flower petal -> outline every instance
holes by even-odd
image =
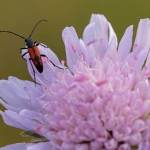
[[[21,143],[16,143],[18,144],[14,144],[10,145],[0,148],[0,150],[27,150],[27,147],[33,144]]]
[[[42,143],[19,143],[10,145],[0,148],[0,150],[53,150],[53,149],[49,143],[47,142],[42,142],[44,143],[40,142]]]
[[[34,84],[28,81],[23,81],[18,79],[14,77],[9,77],[8,80],[0,80],[0,97],[5,100],[6,103],[14,107],[18,108],[18,110],[26,108],[30,109],[34,109],[33,108],[30,104],[30,99],[28,94],[26,90],[29,89],[30,89],[34,88]],[[36,90],[38,90],[37,88]],[[9,90],[9,94],[8,92]]]
[[[91,45],[93,48],[92,47],[93,51],[93,55],[95,52],[95,55],[100,57],[101,58],[103,57],[106,52],[108,45],[108,40],[109,40],[108,36],[109,28],[108,23],[106,19],[103,15],[97,15],[93,14],[91,18],[90,23],[85,29],[83,33],[83,39],[86,44],[90,47]]]
[[[148,19],[141,19],[139,23],[137,32],[135,41],[133,49],[133,51],[136,56],[139,54],[141,50],[146,50],[147,48],[147,52],[149,50],[150,46],[149,42],[150,44],[150,20]]]
[[[124,35],[121,40],[119,44],[118,51],[118,56],[120,61],[124,59],[128,54],[129,56],[130,49],[131,51],[132,43],[133,30],[133,26],[131,26],[127,28],[124,34]]]
[[[73,71],[73,67],[76,65],[78,60],[82,60],[87,57],[85,49],[86,49],[86,48],[80,40],[79,42],[79,39],[75,30],[73,27],[66,27],[63,31],[62,35],[65,46],[66,52],[67,62],[67,66],[68,64],[69,69]]]
[[[109,45],[113,39],[114,41],[114,46],[115,44],[117,48],[118,43],[117,39],[117,35],[115,34],[114,29],[113,29],[111,24],[108,22],[109,28]]]
[[[15,112],[8,110],[7,110],[4,112],[0,111],[1,116],[2,114],[3,119],[5,122],[7,124],[11,126],[25,130],[35,130],[37,126],[38,128],[39,124],[40,123],[36,123],[38,122],[32,120],[28,118],[23,117]]]
[[[1,104],[7,108],[9,108],[9,109],[17,112],[23,109],[27,109],[32,110],[36,108],[38,106],[34,104],[36,103],[37,105],[37,99],[43,95],[42,89],[41,86],[37,85],[36,85],[29,81],[23,81],[18,79],[14,77],[9,77],[8,80],[0,80],[0,96],[4,101],[0,101]],[[37,92],[40,90],[42,92]],[[9,92],[9,93],[7,92],[8,90]]]

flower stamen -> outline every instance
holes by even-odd
[[[77,50],[77,48],[75,44],[74,44],[72,44],[72,49],[75,54]]]
[[[93,39],[93,40],[87,43],[87,46],[91,46],[90,45],[95,43],[96,41],[97,43],[97,39]]]

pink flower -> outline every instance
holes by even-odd
[[[35,86],[34,82],[26,81],[22,81],[14,77],[9,77],[9,80],[0,80],[0,90],[1,104],[8,110],[0,112],[6,124],[26,131],[31,131],[41,135],[41,142],[37,143],[24,143],[16,144],[0,148],[0,150],[88,150],[130,150],[134,148],[141,150],[150,150],[150,85],[149,81],[150,73],[150,56],[149,52],[150,46],[150,19],[144,19],[140,20],[135,41],[132,49],[133,26],[129,26],[126,30],[118,46],[117,38],[111,25],[103,15],[92,15],[90,22],[85,29],[83,33],[83,38],[79,39],[73,27],[69,27],[65,28],[62,34],[66,50],[67,64],[68,68],[65,66],[63,61],[60,63],[57,57],[49,48],[39,45],[40,53],[46,55],[48,59],[43,58],[44,66],[44,72],[39,74],[35,67],[36,80],[39,84]],[[27,62],[29,72],[33,79],[33,71],[30,63]],[[50,60],[56,65],[62,68],[54,67]]]

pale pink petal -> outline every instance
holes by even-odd
[[[66,27],[63,31],[62,35],[65,46],[66,51],[67,63],[68,67],[72,70],[73,66],[76,64],[78,59],[80,59],[80,57],[79,57],[82,52],[81,49],[79,41],[79,39],[74,28],[72,27]]]
[[[0,97],[6,101],[0,101],[1,104],[7,108],[9,108],[11,110],[18,112],[23,109],[27,109],[32,110],[38,107],[34,104],[37,104],[37,99],[43,95],[43,91],[39,92],[37,91],[42,90],[40,86],[38,85],[37,84],[35,88],[35,84],[29,81],[23,81],[18,79],[14,77],[9,77],[8,80],[1,80],[0,83]],[[9,94],[8,95],[7,90],[9,90]],[[14,90],[14,88],[16,89],[18,90]]]
[[[150,47],[150,43],[149,45],[150,41],[150,20],[148,19],[141,19],[139,23],[137,32],[136,37],[134,44],[133,50],[134,48],[134,54],[137,56],[140,52],[142,50],[146,50],[148,51]]]
[[[28,118],[23,117],[15,112],[8,110],[4,111],[6,112],[0,112],[1,116],[2,114],[3,119],[7,125],[13,126],[17,128],[19,128],[25,130],[35,130],[38,125],[39,127],[39,123],[34,120],[32,120]]]
[[[108,46],[109,35],[108,31],[109,33],[109,27],[107,19],[102,15],[95,15],[93,14],[90,21],[91,23],[95,23],[95,28],[93,32],[95,34],[95,38],[97,39],[96,45],[96,49],[99,49],[98,54],[99,52],[100,57],[103,57],[106,51]]]
[[[84,61],[85,61],[85,63],[89,64],[90,60],[90,58],[89,60],[90,54],[88,52],[86,45],[82,39],[80,39],[79,43],[80,41],[81,51],[82,49],[82,53],[80,53],[80,59]]]
[[[108,58],[115,61],[116,60],[117,52],[116,39],[117,38],[113,37],[108,47],[107,51],[105,55],[104,60],[105,62],[105,59],[109,59]]]
[[[95,55],[100,57],[101,58],[103,57],[106,52],[108,46],[109,36],[109,27],[108,23],[106,19],[103,15],[97,15],[93,14],[91,18],[90,23],[86,28],[84,31],[83,35],[83,39],[86,44],[90,47],[91,45],[93,48],[93,53],[95,53]],[[91,50],[91,49],[92,48],[88,49]]]
[[[41,142],[39,143],[33,144],[28,146],[26,150],[58,150],[56,149],[48,142]]]
[[[124,34],[124,35],[121,40],[119,44],[118,50],[119,60],[123,60],[125,57],[129,55],[132,45],[132,41],[133,31],[133,26],[131,26],[127,28]]]
[[[26,86],[28,89],[33,88],[34,88],[34,84],[31,82],[27,81],[23,81],[18,79],[14,77],[9,77],[9,79],[7,80],[1,80],[0,83],[0,97],[5,100],[5,102],[12,106],[16,107],[18,109],[25,109],[23,108],[33,109],[33,107],[32,107],[30,102],[29,101],[30,99],[28,93],[26,91]],[[9,90],[9,94],[8,92]]]
[[[16,143],[18,144],[14,144],[10,145],[0,148],[0,150],[27,150],[27,147],[33,144],[21,143]]]
[[[89,60],[92,61],[95,56],[96,58],[97,52],[95,48],[95,46],[98,41],[94,34],[93,30],[95,27],[95,23],[90,23],[89,26],[88,24],[84,30],[83,35],[83,42],[84,40],[86,47],[87,45],[87,51],[89,58]],[[89,62],[91,63],[93,62]]]
[[[54,150],[52,146],[51,148],[51,146],[48,142],[45,142],[41,143],[19,143],[10,145],[0,148],[0,150]]]
[[[135,68],[137,68],[137,70],[141,70],[144,64],[148,54],[147,48],[146,50],[141,51],[138,56],[137,58],[137,62]]]
[[[117,48],[118,42],[117,37],[111,24],[108,22],[109,28],[109,45],[112,41],[113,39],[114,42],[114,46],[115,44]]]

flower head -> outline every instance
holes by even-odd
[[[64,60],[60,63],[57,57],[49,48],[42,44],[39,45],[40,53],[48,57],[43,59],[44,68],[43,73],[39,73],[34,66],[36,81],[40,84],[35,84],[29,81],[22,81],[14,77],[9,77],[9,80],[0,80],[0,91],[1,103],[7,110],[1,113],[6,124],[19,128],[27,132],[31,131],[39,135],[46,140],[38,143],[21,143],[1,148],[1,150],[18,149],[26,150],[30,149],[47,150],[98,150],[102,149],[109,150],[129,150],[133,148],[148,150],[150,149],[150,87],[149,79],[150,75],[150,56],[149,52],[150,46],[150,19],[144,19],[140,20],[135,41],[132,46],[133,26],[129,26],[126,30],[119,44],[118,45],[117,38],[111,25],[103,15],[92,15],[90,22],[85,29],[83,33],[83,38],[79,39],[74,28],[70,27],[65,28],[62,34],[66,50],[67,64],[67,68],[64,64]],[[34,79],[33,69],[29,60],[27,62],[29,72]],[[26,55],[27,60],[30,58]]]

